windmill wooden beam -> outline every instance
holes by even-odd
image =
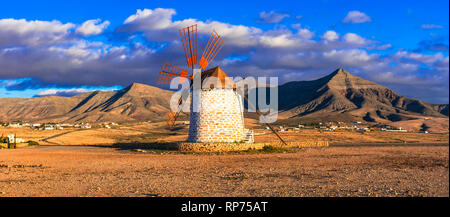
[[[188,76],[188,71],[174,65],[168,63],[164,63],[161,69],[157,82],[157,84],[169,84],[172,80],[173,78],[178,77],[187,78],[192,79],[192,76]],[[180,81],[181,84],[184,81]]]
[[[195,64],[197,64],[197,24],[184,28],[180,29],[179,32],[184,50],[188,66],[194,68]]]
[[[222,48],[224,44],[223,39],[219,36],[215,30],[213,30],[210,37],[206,47],[203,53],[199,63],[202,69],[205,69],[214,58],[217,54]]]
[[[278,138],[283,144],[287,146],[287,144],[278,133],[272,126],[271,124],[267,123],[265,123],[268,128],[269,126],[269,128]],[[246,101],[249,106],[251,105],[255,110],[258,115],[261,116],[262,116],[262,113],[251,103],[249,101],[247,97],[243,95],[243,97]]]

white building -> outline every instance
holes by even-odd
[[[193,90],[193,97],[191,97],[191,107],[190,123],[188,141],[191,142],[242,142],[251,136],[246,135],[246,131],[244,127],[243,104],[242,96],[237,93],[236,86],[220,67],[216,67],[205,71],[194,73],[194,76],[201,76],[202,85],[205,80],[207,84],[198,90]],[[198,111],[193,111],[194,103],[198,106]],[[194,102],[194,97],[200,99],[200,102]]]
[[[9,127],[15,128],[19,128],[23,126],[22,125],[18,123],[13,123],[9,124]]]
[[[21,138],[17,138],[15,134],[10,134],[6,137],[8,137],[8,141],[11,143],[24,143],[25,141],[25,140]]]

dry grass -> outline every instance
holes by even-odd
[[[295,142],[301,140],[321,140],[333,143],[349,143],[355,145],[300,149],[272,147],[244,152],[221,154],[188,154],[173,150],[146,150],[144,144],[186,140],[188,126],[182,125],[176,130],[168,130],[164,122],[159,123],[137,123],[121,125],[114,129],[86,129],[82,130],[68,129],[53,131],[39,131],[26,128],[0,128],[0,134],[16,133],[18,137],[39,142],[42,146],[35,146],[10,150],[4,149],[0,150],[0,196],[191,196],[445,196],[449,195],[448,145],[441,145],[449,140],[448,133],[442,134],[433,133],[427,134],[413,133],[340,131],[330,132],[308,129],[299,131],[279,132],[287,142]],[[436,146],[420,145],[383,146],[363,147],[359,144],[370,143],[419,143],[442,143]],[[278,142],[277,138],[269,130],[257,129],[255,133],[267,133],[255,137],[256,142]],[[81,147],[76,145],[94,145]],[[60,143],[64,146],[53,146]]]
[[[365,143],[420,143],[444,143],[449,141],[449,133],[428,133],[430,134],[403,132],[388,132],[380,131],[366,132],[352,131],[350,130],[326,131],[314,129],[304,129],[306,130],[278,132],[288,142],[294,142],[300,140],[312,140],[327,141],[331,143],[358,143],[356,144]],[[255,136],[255,142],[261,142],[278,141],[277,137],[272,134],[270,130],[256,130],[255,133],[267,133],[264,135]]]
[[[34,141],[38,141],[38,140],[56,135],[65,132],[69,132],[73,130],[34,130],[27,127],[19,128],[14,128],[4,127],[0,126],[0,135],[6,136],[10,134],[16,134],[17,138],[22,138],[26,141],[30,140]]]
[[[324,196],[449,196],[448,146],[407,146],[385,147],[363,147],[357,146],[341,147],[314,148],[291,151],[268,148],[263,152],[230,154],[179,154],[147,153],[124,151],[106,147],[48,146],[37,146],[12,150],[0,150],[0,197],[13,196],[156,196]]]
[[[0,134],[7,135],[7,134],[16,133],[17,137],[27,140],[37,141],[42,145],[110,145],[118,143],[142,143],[165,142],[178,142],[187,140],[188,126],[179,124],[177,129],[173,130],[169,130],[164,122],[152,123],[142,122],[140,123],[132,123],[121,125],[112,129],[99,128],[85,129],[68,129],[47,131],[35,130],[28,128],[10,128],[0,127]],[[300,140],[317,141],[326,141],[330,143],[435,143],[449,143],[449,133],[432,133],[426,134],[411,132],[383,132],[379,131],[367,132],[354,131],[350,130],[327,131],[315,129],[303,129],[299,131],[290,131],[280,132],[280,135],[288,142],[296,142]],[[255,129],[255,134],[266,133],[263,135],[255,135],[255,142],[259,143],[278,142],[278,138],[269,130],[263,129]],[[256,123],[251,123],[252,127],[257,127]]]

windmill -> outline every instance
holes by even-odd
[[[163,63],[157,82],[159,84],[167,84],[177,77],[181,77],[180,82],[184,79],[190,79],[191,87],[183,92],[180,97],[176,111],[169,110],[166,121],[169,127],[173,128],[176,120],[182,109],[182,101],[187,96],[186,91],[192,91],[192,84],[195,76],[200,76],[202,83],[205,79],[213,77],[216,78],[217,83],[207,87],[202,87],[199,93],[201,99],[199,103],[200,111],[193,111],[193,101],[191,101],[189,137],[187,141],[194,142],[235,142],[245,140],[246,135],[249,131],[244,128],[244,120],[242,98],[246,100],[249,106],[254,106],[250,103],[245,95],[239,95],[236,90],[236,85],[225,82],[229,77],[218,66],[207,70],[205,70],[224,45],[223,39],[213,29],[206,46],[199,61],[197,61],[197,24],[180,29],[179,32],[186,59],[187,65],[193,70],[190,72],[184,69],[168,63]],[[279,139],[284,144],[286,144],[280,136],[269,123],[265,123]],[[257,115],[262,115],[256,108]],[[195,68],[198,63],[199,68]]]

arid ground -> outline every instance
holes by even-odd
[[[411,146],[399,147],[385,146],[371,147],[353,146],[303,149],[292,153],[226,154],[168,154],[140,153],[113,149],[109,147],[59,146],[44,146],[10,150],[0,150],[0,188],[1,196],[445,196],[449,197],[449,146]]]
[[[18,136],[38,141],[42,145],[15,149],[0,149],[0,197],[17,196],[221,196],[444,196],[449,197],[449,155],[448,134],[432,134],[373,132],[363,133],[351,131],[321,132],[317,130],[304,130],[300,132],[281,132],[287,140],[313,138],[330,141],[331,147],[295,149],[272,153],[258,152],[194,154],[174,151],[147,150],[124,148],[119,144],[140,143],[165,140],[172,141],[185,139],[185,128],[175,131],[169,131],[160,124],[142,123],[138,124],[121,125],[114,129],[99,129],[48,131],[34,131],[30,129],[0,128],[0,133],[5,134],[16,132]],[[272,140],[274,135],[266,134],[254,138],[260,141]]]

